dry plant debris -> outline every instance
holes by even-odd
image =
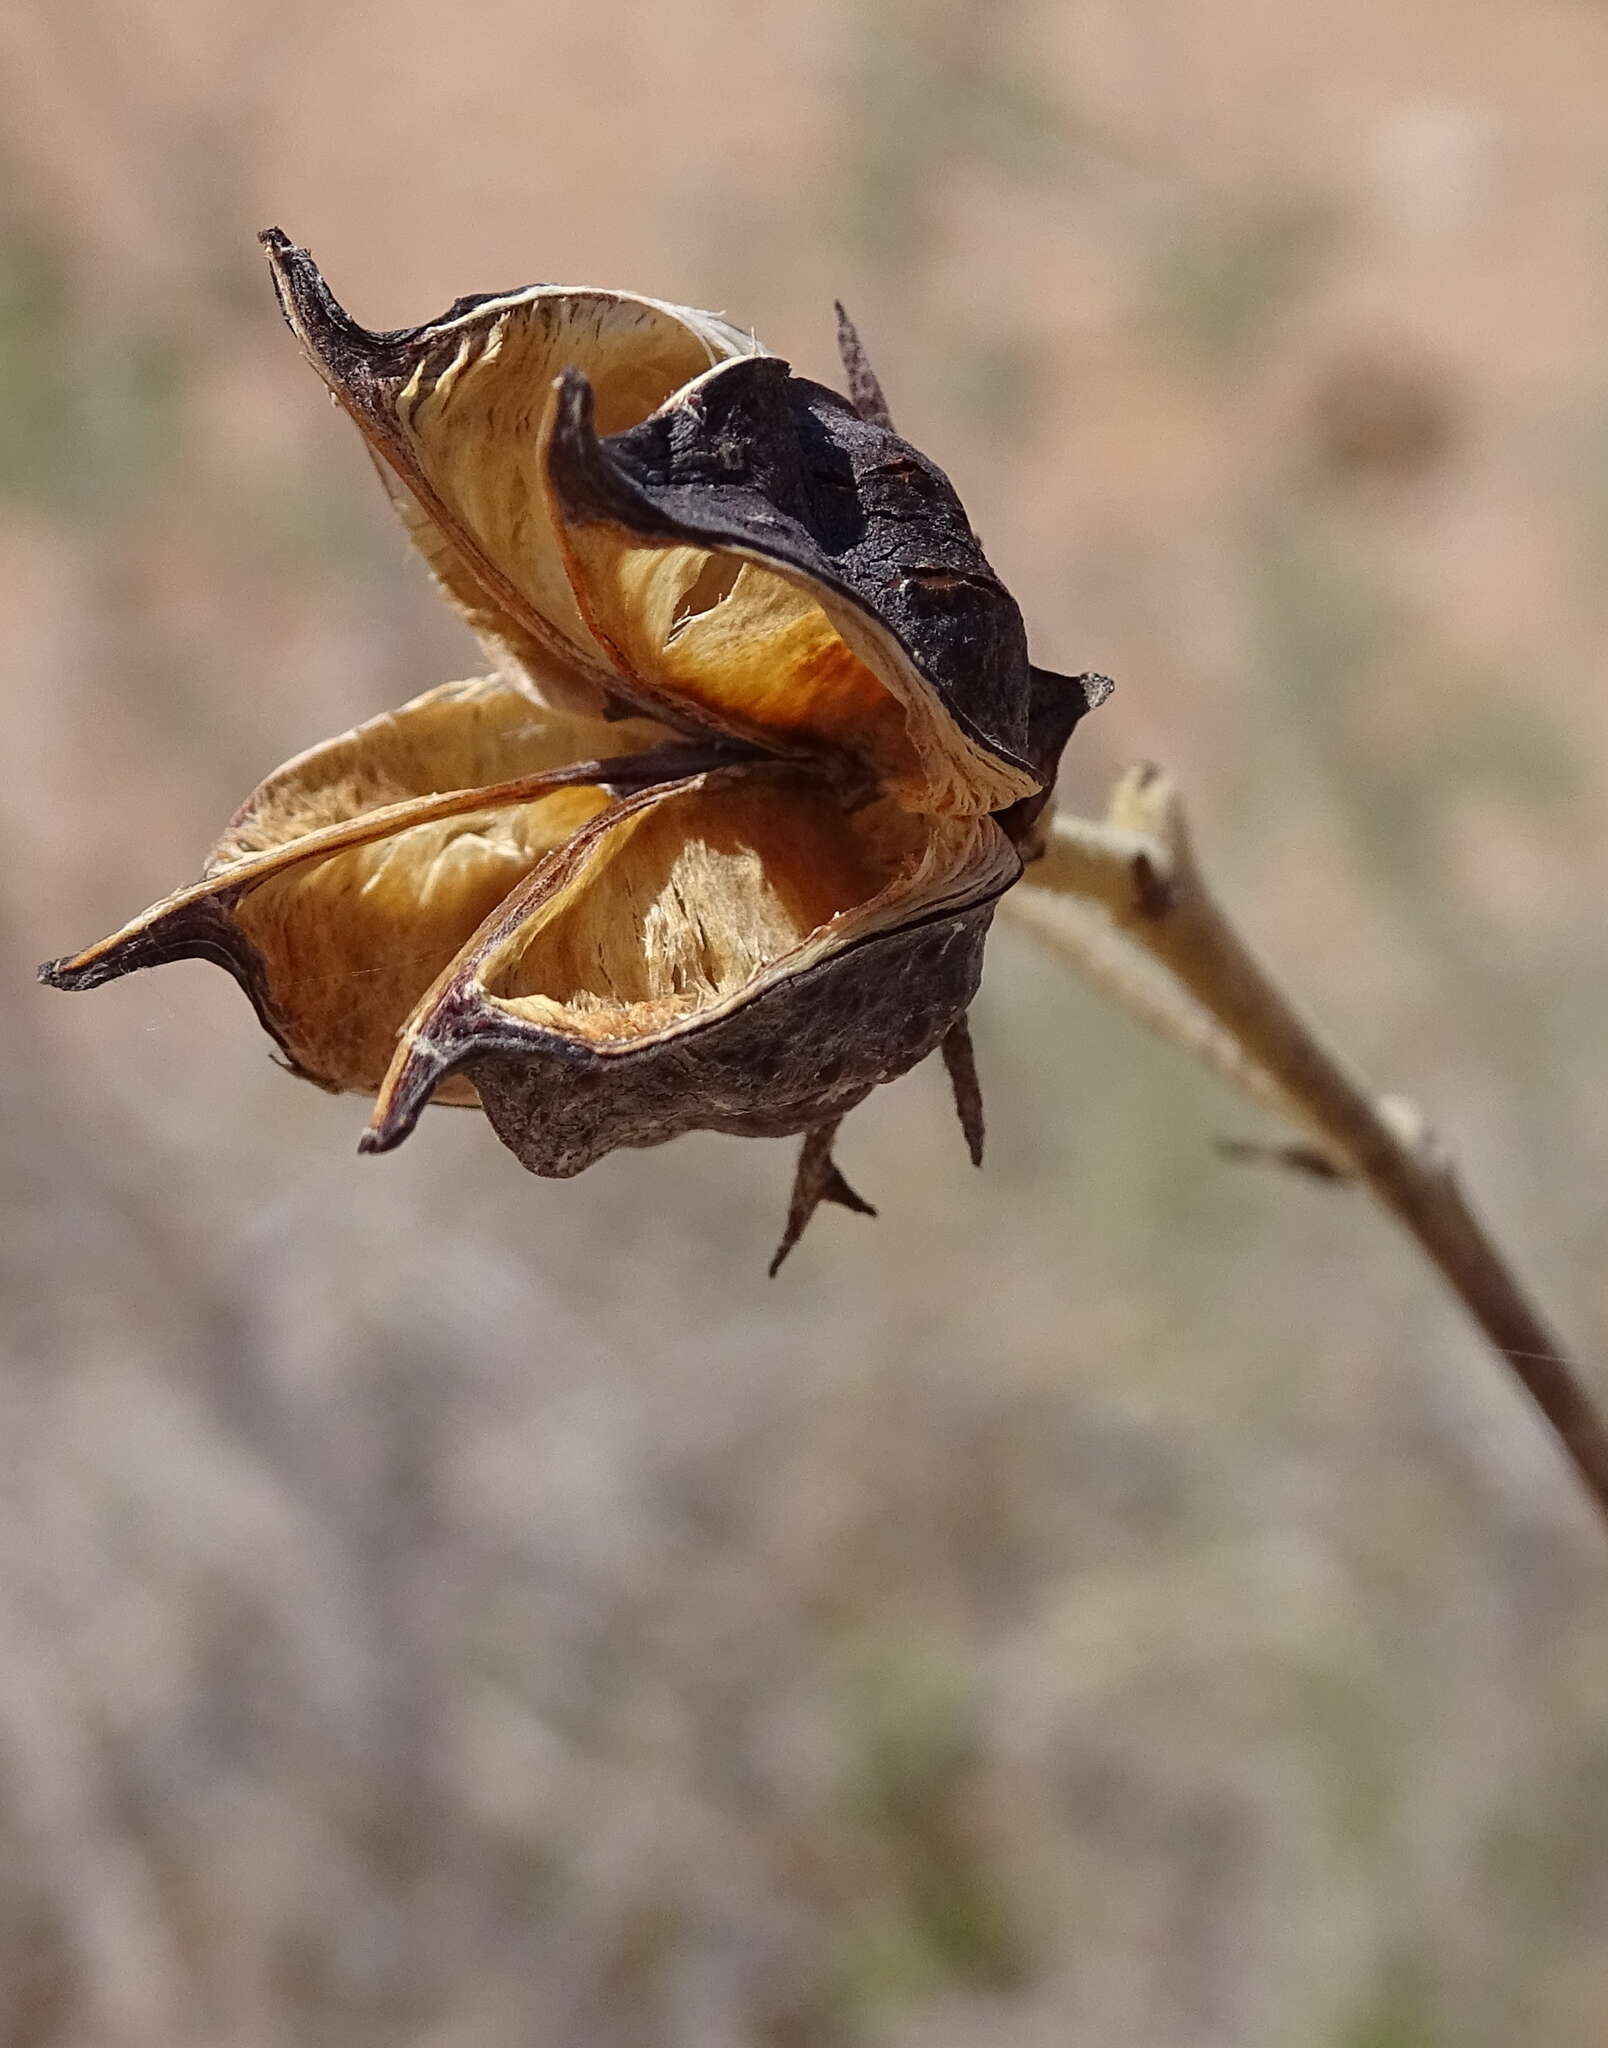
[[[655,1145],[691,1129],[806,1138],[778,1265],[823,1199],[866,1209],[831,1162],[832,1133],[869,1091],[943,1048],[974,1157],[982,1119],[965,1026],[996,901],[1019,879],[1067,737],[1107,685],[1032,667],[1020,610],[991,570],[945,474],[892,430],[879,386],[842,308],[838,330],[852,401],[807,380],[721,317],[620,292],[548,286],[462,299],[425,326],[377,334],[349,318],[306,253],[274,229],[263,237],[283,311],[307,358],[360,430],[409,534],[486,651],[489,673],[439,688],[285,763],[248,798],[189,885],[99,944],[40,970],[51,985],[76,990],[186,956],[212,958],[237,978],[291,1070],[327,1089],[376,1097],[362,1149],[384,1152],[408,1137],[429,1102],[483,1107],[499,1137],[533,1173],[572,1176],[618,1146]]]

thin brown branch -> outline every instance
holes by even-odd
[[[1189,1054],[1230,1086],[1272,1114],[1299,1118],[1299,1112],[1275,1081],[1158,960],[1133,941],[1101,904],[1041,887],[1019,889],[1006,901],[1013,921],[1082,974],[1138,1024]],[[1029,869],[1029,881],[1037,882],[1041,870]]]
[[[1059,818],[1014,899],[1018,919],[1094,979],[1152,1028],[1183,1046],[1263,1107],[1277,1104],[1316,1138],[1322,1151],[1364,1184],[1415,1240],[1551,1424],[1606,1520],[1608,1516],[1608,1429],[1555,1333],[1468,1200],[1445,1148],[1411,1104],[1377,1094],[1290,998],[1217,902],[1197,860],[1176,786],[1162,771],[1142,766],[1117,784],[1105,822]],[[1114,969],[1068,922],[1059,932],[1052,912],[1091,902],[1102,907],[1117,961],[1134,948],[1148,969],[1159,965],[1176,988],[1176,1002],[1135,1001],[1132,988],[1146,986],[1131,967]]]

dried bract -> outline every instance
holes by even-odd
[[[364,1150],[394,1147],[431,1102],[481,1105],[502,1139],[534,1173],[570,1176],[618,1146],[656,1144],[690,1129],[806,1137],[783,1254],[823,1198],[864,1209],[830,1160],[835,1125],[868,1092],[943,1047],[974,1154],[981,1146],[981,1108],[965,1025],[994,903],[1018,877],[1066,737],[1105,685],[1031,668],[1019,610],[990,569],[945,475],[892,431],[878,384],[840,308],[840,338],[854,402],[804,378],[718,317],[622,293],[543,286],[461,301],[425,327],[374,334],[340,309],[307,254],[274,230],[264,237],[284,313],[310,361],[362,432],[412,539],[486,651],[488,674],[437,689],[287,762],[250,797],[206,860],[202,877],[88,951],[41,970],[55,987],[84,988],[169,959],[208,957],[236,976],[291,1069],[324,1087],[376,1096]]]

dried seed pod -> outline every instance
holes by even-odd
[[[208,858],[201,880],[43,978],[71,989],[186,955],[217,959],[241,982],[293,1070],[324,1086],[378,1097],[364,1150],[396,1145],[430,1102],[481,1103],[501,1138],[533,1172],[572,1175],[616,1146],[655,1144],[692,1128],[807,1137],[783,1254],[823,1198],[863,1208],[830,1161],[835,1126],[864,1094],[943,1046],[974,1155],[981,1149],[981,1106],[964,1026],[994,902],[1014,881],[1066,736],[1101,688],[1029,667],[1020,612],[988,567],[946,477],[896,435],[851,326],[839,323],[856,406],[802,378],[717,317],[622,294],[547,288],[462,301],[426,327],[373,335],[342,312],[306,255],[276,233],[264,237],[290,325],[378,458],[404,520],[448,596],[481,636],[497,674],[437,690],[288,762],[254,793]]]

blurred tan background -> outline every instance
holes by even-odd
[[[275,313],[252,231],[282,222],[370,325],[427,319],[457,294],[553,277],[725,308],[810,373],[833,377],[831,297],[852,304],[904,431],[950,469],[1048,664],[1108,670],[1120,691],[1074,744],[1065,793],[1087,807],[1136,753],[1179,770],[1222,884],[1261,940],[1370,1067],[1454,1131],[1485,1205],[1608,1386],[1608,919],[1608,10],[1597,0],[727,0],[343,0],[13,0],[0,19],[0,680],[5,1362],[0,1381],[0,2042],[7,2048],[526,2048],[1600,2048],[1608,1999],[1608,1554],[1551,1445],[1408,1252],[1354,1200],[1220,1161],[1245,1116],[1002,929],[975,1020],[992,1124],[988,1168],[973,1175],[934,1071],[887,1089],[849,1124],[842,1158],[883,1219],[826,1213],[778,1282],[766,1283],[792,1148],[708,1137],[538,1183],[471,1117],[438,1112],[396,1158],[356,1158],[363,1109],[286,1079],[233,985],[196,963],[73,1000],[31,986],[32,963],[88,942],[185,878],[251,784],[289,753],[476,664]]]

